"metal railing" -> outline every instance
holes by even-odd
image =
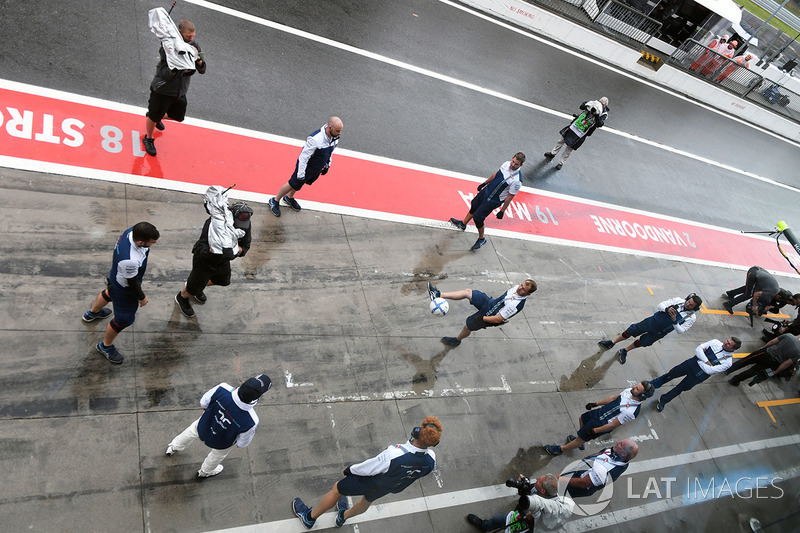
[[[638,11],[616,0],[611,0],[603,6],[595,20],[603,29],[644,44],[661,29],[662,23],[657,21]]]
[[[532,4],[557,13],[579,24],[610,35],[616,39],[632,46],[637,46],[646,42],[661,29],[662,24],[642,13],[616,0],[525,0]]]
[[[690,38],[682,44],[668,59],[668,63],[725,88],[745,99],[760,105],[795,121],[800,121],[800,95],[768,79]],[[751,65],[756,62],[751,59]]]

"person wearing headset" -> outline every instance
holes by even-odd
[[[613,447],[604,449],[581,460],[586,467],[569,472],[565,472],[561,477],[569,476],[566,489],[566,493],[573,498],[590,496],[609,483],[609,476],[612,483],[617,480],[628,467],[631,460],[635,458],[638,453],[638,445],[630,439],[625,439],[616,443]]]
[[[327,123],[307,137],[306,142],[297,160],[294,172],[288,182],[281,187],[275,197],[271,198],[269,202],[271,213],[277,217],[281,217],[280,202],[282,198],[284,203],[295,211],[300,211],[301,207],[294,197],[296,193],[305,185],[312,185],[320,176],[327,173],[331,165],[331,159],[333,151],[337,147],[343,127],[343,122],[338,116],[331,116]]]
[[[650,346],[674,330],[679,334],[683,334],[691,328],[696,319],[695,313],[700,307],[702,300],[697,294],[691,293],[685,299],[677,297],[665,301],[658,304],[658,311],[651,316],[637,323],[631,325],[623,332],[613,340],[604,340],[597,342],[600,347],[606,349],[612,348],[615,344],[631,337],[638,337],[626,348],[621,348],[617,354],[621,364],[625,364],[628,352],[636,348]]]
[[[631,388],[623,390],[620,394],[606,398],[595,403],[586,404],[587,411],[582,414],[579,419],[579,429],[576,436],[571,434],[567,436],[567,443],[562,446],[551,444],[544,446],[545,451],[552,455],[560,455],[564,452],[578,447],[583,450],[585,442],[609,433],[615,428],[634,420],[640,412],[642,402],[646,399],[652,397],[656,389],[649,381],[642,381]],[[595,410],[596,406],[601,408]]]
[[[377,456],[346,468],[344,472],[345,477],[336,483],[332,488],[320,501],[316,507],[310,508],[297,496],[292,502],[292,510],[306,529],[312,528],[319,516],[335,506],[337,511],[335,522],[336,527],[341,527],[347,519],[365,512],[375,500],[388,494],[401,492],[416,480],[429,474],[435,467],[435,454],[431,448],[439,443],[443,426],[436,416],[428,416],[412,432],[411,438],[404,444],[391,445]],[[352,508],[348,508],[347,496],[359,496],[363,496]]]

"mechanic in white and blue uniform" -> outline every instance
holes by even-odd
[[[582,466],[587,467],[563,473],[561,477],[570,476],[566,489],[566,493],[573,498],[590,496],[602,488],[610,482],[616,481],[627,469],[631,460],[635,458],[638,453],[638,445],[629,438],[618,442],[611,448],[604,449],[581,460]]]
[[[102,307],[109,302],[113,302],[114,316],[107,326],[102,340],[96,345],[96,349],[112,363],[121,364],[124,358],[113,343],[119,333],[134,323],[136,313],[139,307],[146,306],[149,300],[142,290],[142,281],[146,270],[150,247],[156,243],[160,235],[156,227],[148,222],[140,222],[122,233],[114,248],[112,266],[107,279],[107,288],[97,296],[91,308],[83,315],[82,320],[89,323],[112,315],[112,310]]]
[[[495,209],[500,208],[496,217],[501,220],[510,203],[521,188],[521,167],[526,158],[524,153],[518,152],[508,161],[502,164],[498,170],[477,187],[478,193],[473,199],[468,213],[462,221],[451,217],[450,222],[464,232],[468,222],[473,219],[478,232],[478,238],[471,250],[475,251],[486,243],[484,236],[484,221]]]
[[[490,327],[495,327],[504,324],[523,309],[528,296],[537,290],[537,283],[531,279],[527,279],[520,284],[511,288],[498,298],[492,298],[477,289],[466,289],[450,292],[442,292],[435,288],[432,284],[428,283],[428,290],[430,299],[443,298],[447,300],[460,300],[467,299],[478,311],[466,319],[466,323],[457,337],[444,337],[440,340],[446,345],[455,347],[460,345],[462,340],[467,337],[474,331]]]
[[[296,193],[305,185],[312,185],[320,175],[324,175],[330,170],[332,153],[338,144],[343,127],[343,122],[338,116],[332,116],[326,124],[308,136],[305,144],[296,163],[295,169],[289,181],[281,187],[275,197],[269,200],[270,210],[274,216],[280,217],[281,213],[279,202],[283,199],[284,203],[296,211],[300,211],[301,207],[294,197]]]

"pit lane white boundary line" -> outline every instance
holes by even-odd
[[[289,34],[400,68],[515,104],[549,114],[568,121],[572,116],[525,100],[420,67],[311,33],[203,0],[185,0],[186,2]],[[795,187],[722,163],[625,132],[604,126],[603,131],[707,164],[794,192],[800,192],[800,188]],[[563,51],[578,55],[573,52],[536,37],[532,34],[445,0],[437,0],[460,9],[510,30],[534,38]],[[715,111],[722,116],[739,121],[744,124],[774,136],[779,139],[799,147],[800,145],[743,121]],[[629,74],[592,60],[579,56],[620,74],[637,79]],[[641,80],[637,80],[677,97],[681,95]],[[705,106],[682,96],[682,98],[693,105]]]
[[[5,156],[0,156],[0,167],[70,176],[192,193],[203,194],[205,186],[161,178],[154,178],[98,169]],[[573,246],[579,248],[685,262],[744,271],[750,267],[720,262],[689,258],[681,256],[560,239],[487,227],[485,234],[547,244]],[[26,84],[0,79],[0,88],[133,114],[141,115],[146,109],[138,107]],[[305,201],[308,210],[444,229],[454,230],[448,222],[316,202]],[[554,198],[646,216],[734,234],[741,233],[730,229],[671,216],[523,186],[521,190],[545,198]],[[485,178],[340,148],[336,153],[359,159],[471,181],[481,183]],[[301,147],[306,141],[188,117],[184,124]],[[267,194],[232,190],[229,197],[266,204],[271,195]],[[777,271],[769,271],[775,275],[791,277],[795,274]],[[768,237],[749,234],[749,238],[773,241]],[[475,233],[474,227],[470,226],[467,231]]]
[[[465,505],[502,498],[509,498],[509,508],[517,492],[503,485],[494,485],[382,504],[377,503],[370,507],[367,512],[348,521],[348,525]],[[663,469],[740,454],[792,445],[800,445],[800,434],[743,443],[701,451],[633,462],[623,476]],[[576,533],[609,526],[675,509],[693,502],[702,503],[716,498],[708,498],[700,501],[679,496],[621,510],[567,522],[565,530]],[[276,521],[214,531],[209,533],[298,533],[306,531],[297,518]],[[314,529],[319,530],[334,527],[335,513],[329,512],[319,518]],[[800,477],[800,467],[772,473],[785,480]],[[306,504],[315,504],[321,495],[301,494]],[[287,495],[285,496],[287,512],[293,495]]]

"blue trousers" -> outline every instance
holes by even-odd
[[[689,390],[709,377],[700,367],[697,359],[693,357],[677,365],[664,374],[649,382],[657,389],[676,378],[683,377],[685,378],[668,392],[661,396],[660,401],[664,404],[668,403],[678,396],[681,392]]]

